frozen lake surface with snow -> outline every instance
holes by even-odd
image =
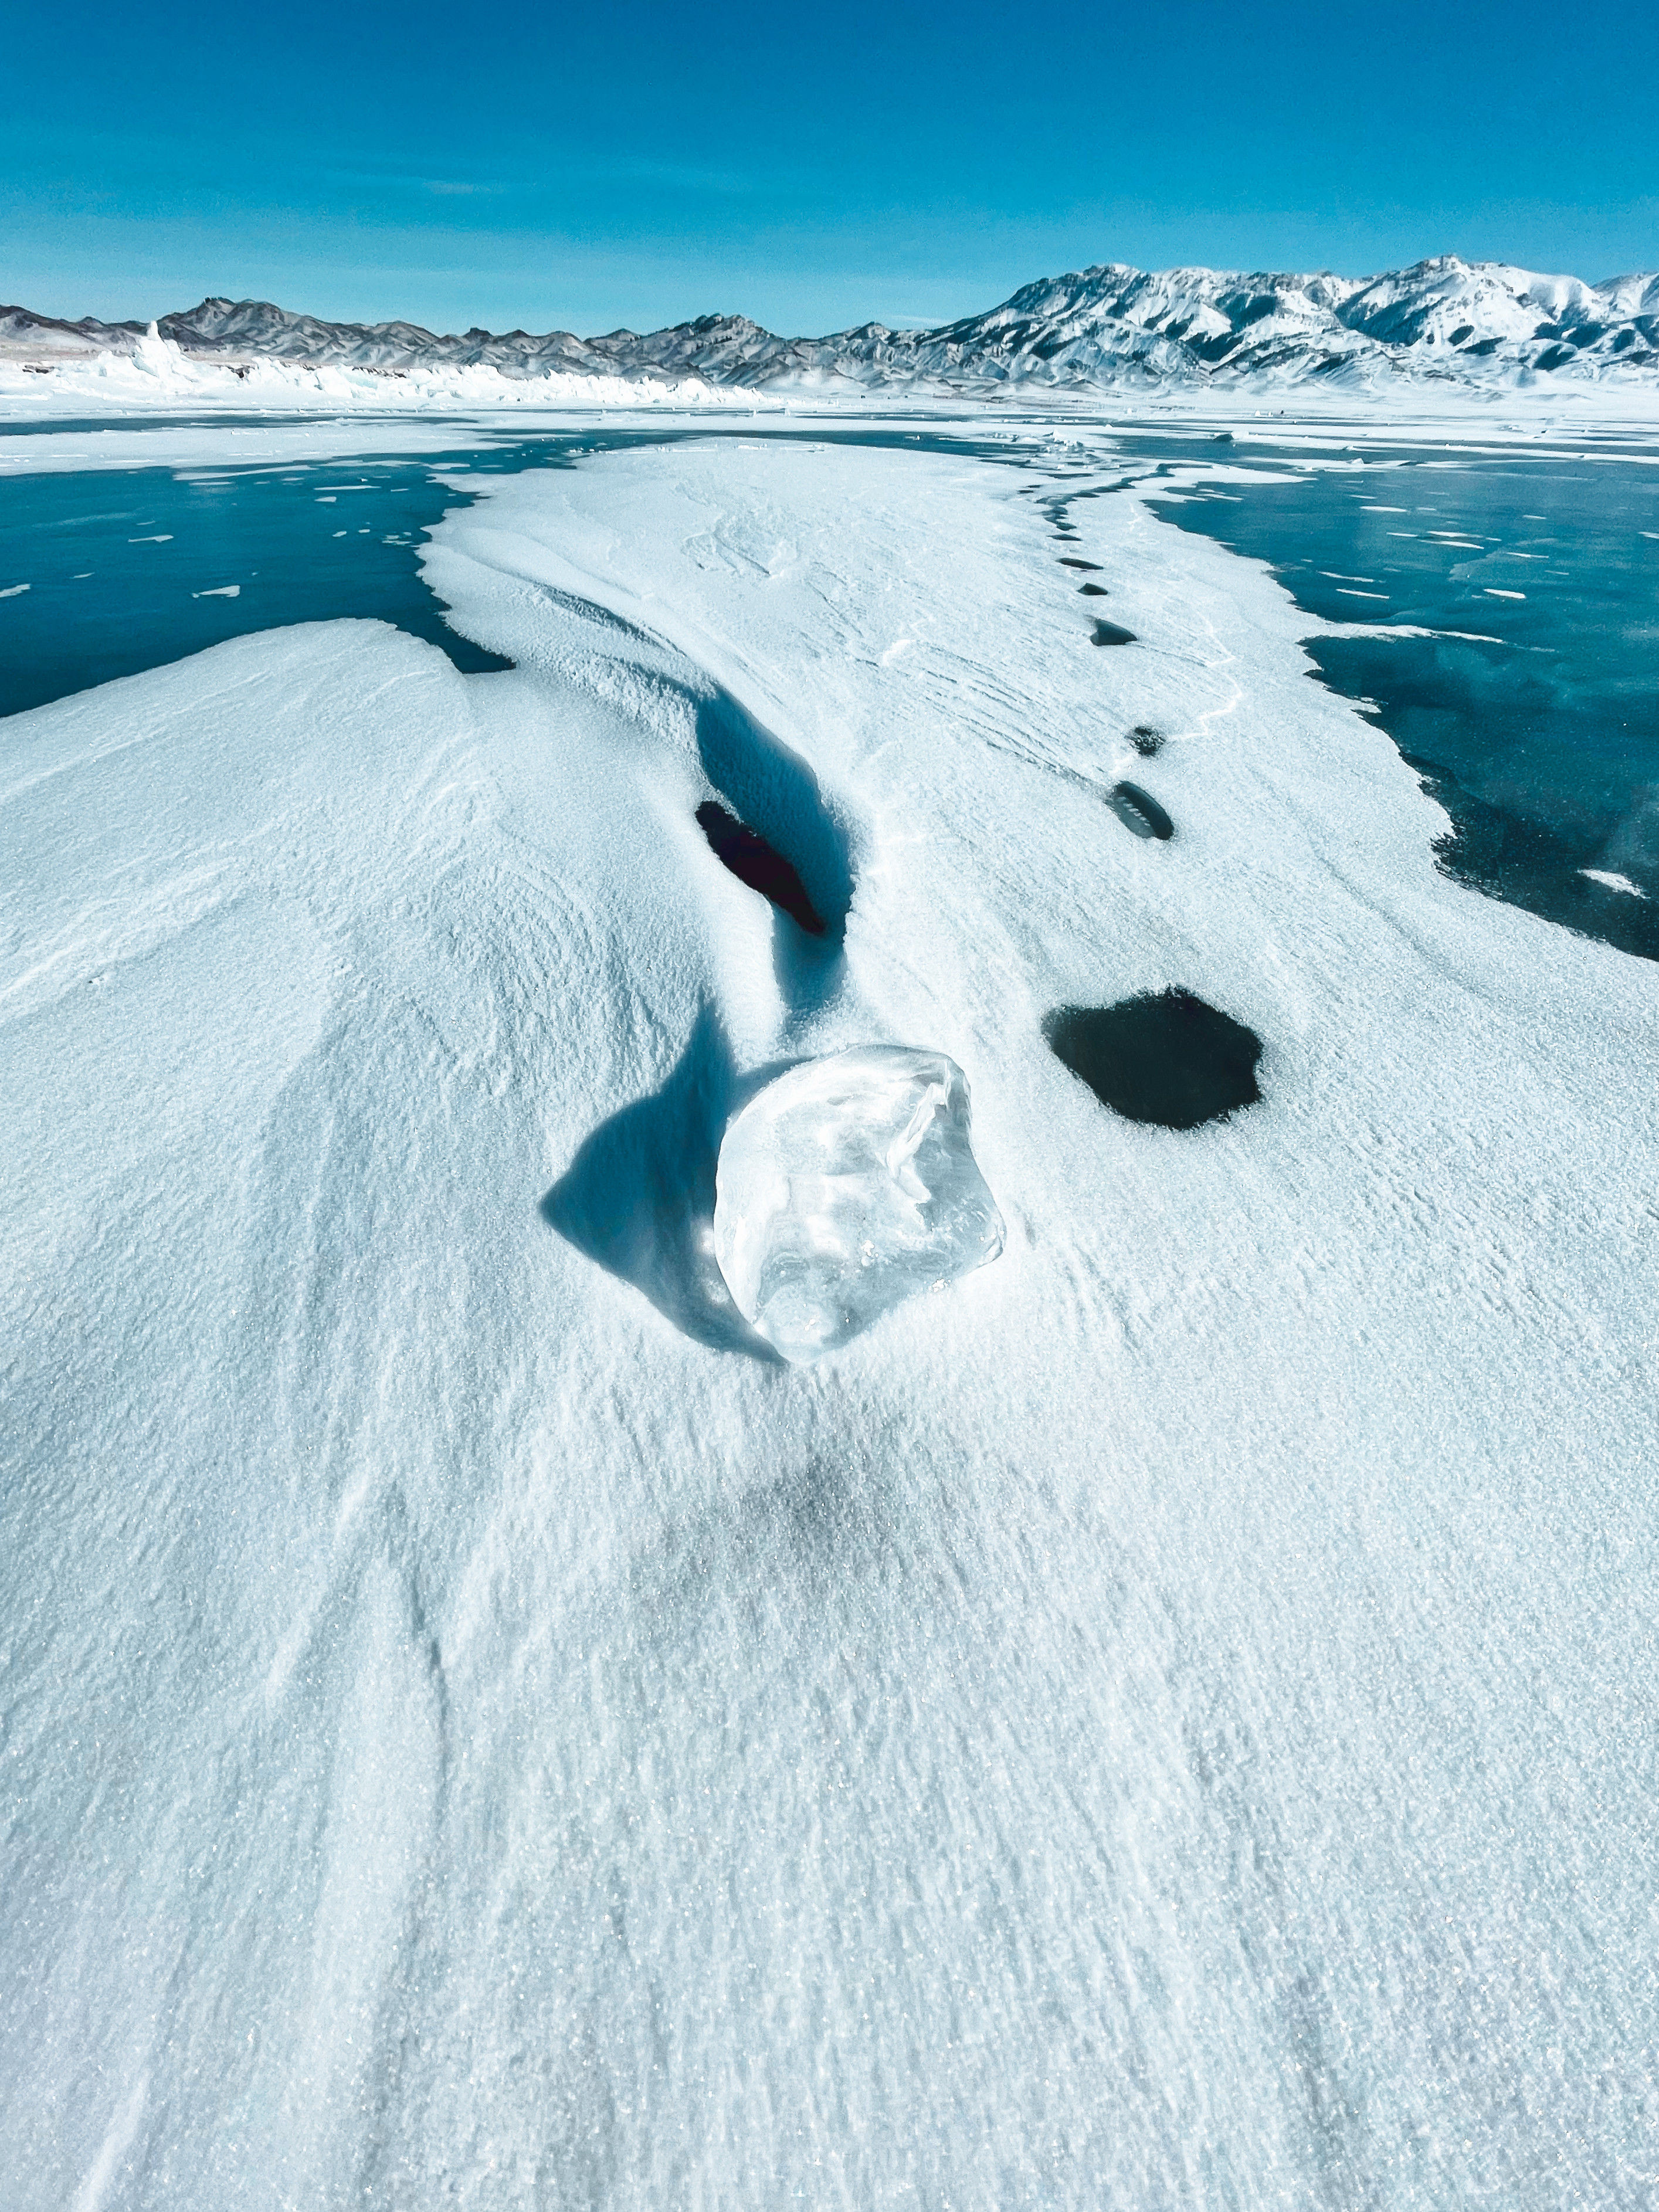
[[[1401,450],[1386,471],[1322,470],[1288,482],[1230,481],[1159,509],[1269,564],[1299,605],[1329,626],[1309,642],[1318,671],[1347,696],[1368,702],[1408,757],[1430,777],[1458,833],[1444,856],[1459,878],[1653,959],[1659,952],[1659,453],[1535,456],[1440,450]]]
[[[1651,590],[1644,452],[1398,445],[965,416],[956,422],[523,425],[153,426],[0,439],[12,714],[0,722],[4,1465],[0,2197],[20,2207],[452,2205],[1643,2206],[1656,2192],[1656,1255],[1655,968],[1624,918],[1652,904]],[[1480,894],[1440,866],[1450,776],[1489,809],[1548,824],[1583,908]],[[915,1296],[860,1295],[860,1333],[799,1364],[754,1326],[779,1249],[821,1304],[829,1219],[867,1287],[899,1251]],[[866,1047],[914,1054],[921,1103],[846,1103]],[[788,1118],[818,1101],[857,1132],[857,1158]],[[1375,702],[1424,775],[1318,671]]]
[[[1372,708],[1408,757],[1432,781],[1456,829],[1442,856],[1462,880],[1651,958],[1659,951],[1659,442],[1591,441],[1547,456],[1468,442],[1398,441],[1356,469],[1351,449],[1310,453],[1259,433],[1248,441],[1140,428],[1089,437],[1068,456],[1045,512],[1077,519],[1101,495],[1178,483],[1156,511],[1266,562],[1318,624],[1310,648],[1324,680]],[[464,483],[665,442],[659,425],[520,435],[450,425],[451,450],[238,464],[221,431],[218,459],[197,466],[15,471],[0,518],[0,717],[263,628],[348,616],[384,619],[439,644],[467,672],[502,665],[450,623],[419,568],[428,529],[473,498]],[[836,441],[962,453],[1031,469],[1032,441],[974,440],[959,422],[950,435],[897,428],[829,429]],[[740,435],[817,441],[826,430],[749,424]]]

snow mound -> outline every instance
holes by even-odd
[[[719,1154],[714,1227],[716,1257],[736,1302],[749,1322],[790,1362],[807,1363],[845,1343],[901,1302],[986,1264],[1002,1250],[1003,1222],[971,1151],[969,1089],[962,1070],[944,1054],[893,1047],[856,1047],[795,1067],[767,1085],[731,1121]]]

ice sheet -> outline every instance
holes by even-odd
[[[1061,548],[1012,475],[944,456],[708,443],[506,480],[442,528],[432,580],[512,673],[463,678],[432,647],[368,623],[248,637],[6,725],[0,988],[7,1401],[0,1546],[6,1765],[0,2195],[9,2206],[688,2204],[1636,2206],[1652,2196],[1655,2008],[1653,1076],[1659,1042],[1650,968],[1446,882],[1428,852],[1442,818],[1382,735],[1307,678],[1299,617],[1262,573],[1111,499]],[[699,1298],[717,1131],[746,1089],[787,1059],[923,1037],[972,1083],[975,1148],[1008,1226],[1004,1256],[805,1371],[766,1363]],[[1048,1050],[1044,1016],[1179,984],[1262,1036],[1261,1103],[1184,1133],[1117,1118]],[[703,841],[708,702],[720,702],[714,763],[803,873],[845,872],[845,945],[814,965]],[[1061,550],[1090,557],[1137,645],[1098,653]],[[1129,773],[1174,820],[1169,842],[1130,836],[1109,799]]]

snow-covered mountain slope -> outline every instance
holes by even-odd
[[[934,330],[898,332],[875,323],[818,339],[782,339],[743,317],[711,315],[644,336],[625,330],[584,340],[568,332],[438,335],[410,323],[332,324],[261,302],[214,299],[159,321],[158,333],[188,355],[224,362],[265,360],[395,373],[487,368],[512,380],[575,374],[798,388],[1085,389],[1154,384],[1293,386],[1313,380],[1370,387],[1403,378],[1486,386],[1525,384],[1559,375],[1579,380],[1659,381],[1659,275],[1632,275],[1597,283],[1443,256],[1367,280],[1279,273],[1235,274],[1195,268],[1148,273],[1117,263],[1035,282],[990,311]],[[0,356],[51,363],[76,355],[135,351],[145,334],[140,324],[66,323],[0,308]]]
[[[873,329],[823,344],[842,349],[848,372],[954,382],[1082,385],[1141,381],[1299,383],[1312,378],[1365,383],[1403,375],[1513,383],[1564,370],[1581,375],[1659,374],[1659,277],[1626,277],[1601,286],[1446,257],[1363,283],[1329,276],[1233,275],[1193,268],[1151,274],[1114,264],[1026,286],[997,309],[938,331],[904,335]]]

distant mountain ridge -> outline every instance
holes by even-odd
[[[1312,381],[1369,387],[1402,378],[1501,386],[1560,377],[1596,381],[1659,381],[1659,274],[1638,274],[1595,283],[1446,255],[1365,280],[1323,274],[1230,273],[1191,267],[1150,273],[1113,263],[1027,284],[993,310],[929,331],[893,331],[875,322],[821,338],[783,339],[742,316],[711,315],[643,336],[626,330],[584,339],[568,332],[438,335],[406,321],[367,325],[328,322],[260,301],[213,299],[159,320],[157,332],[192,358],[233,364],[259,360],[366,368],[396,376],[418,368],[489,367],[512,379],[576,374],[821,392],[899,390],[1066,392],[1160,386],[1292,386]],[[41,364],[135,349],[148,325],[60,320],[0,307],[0,355]]]

